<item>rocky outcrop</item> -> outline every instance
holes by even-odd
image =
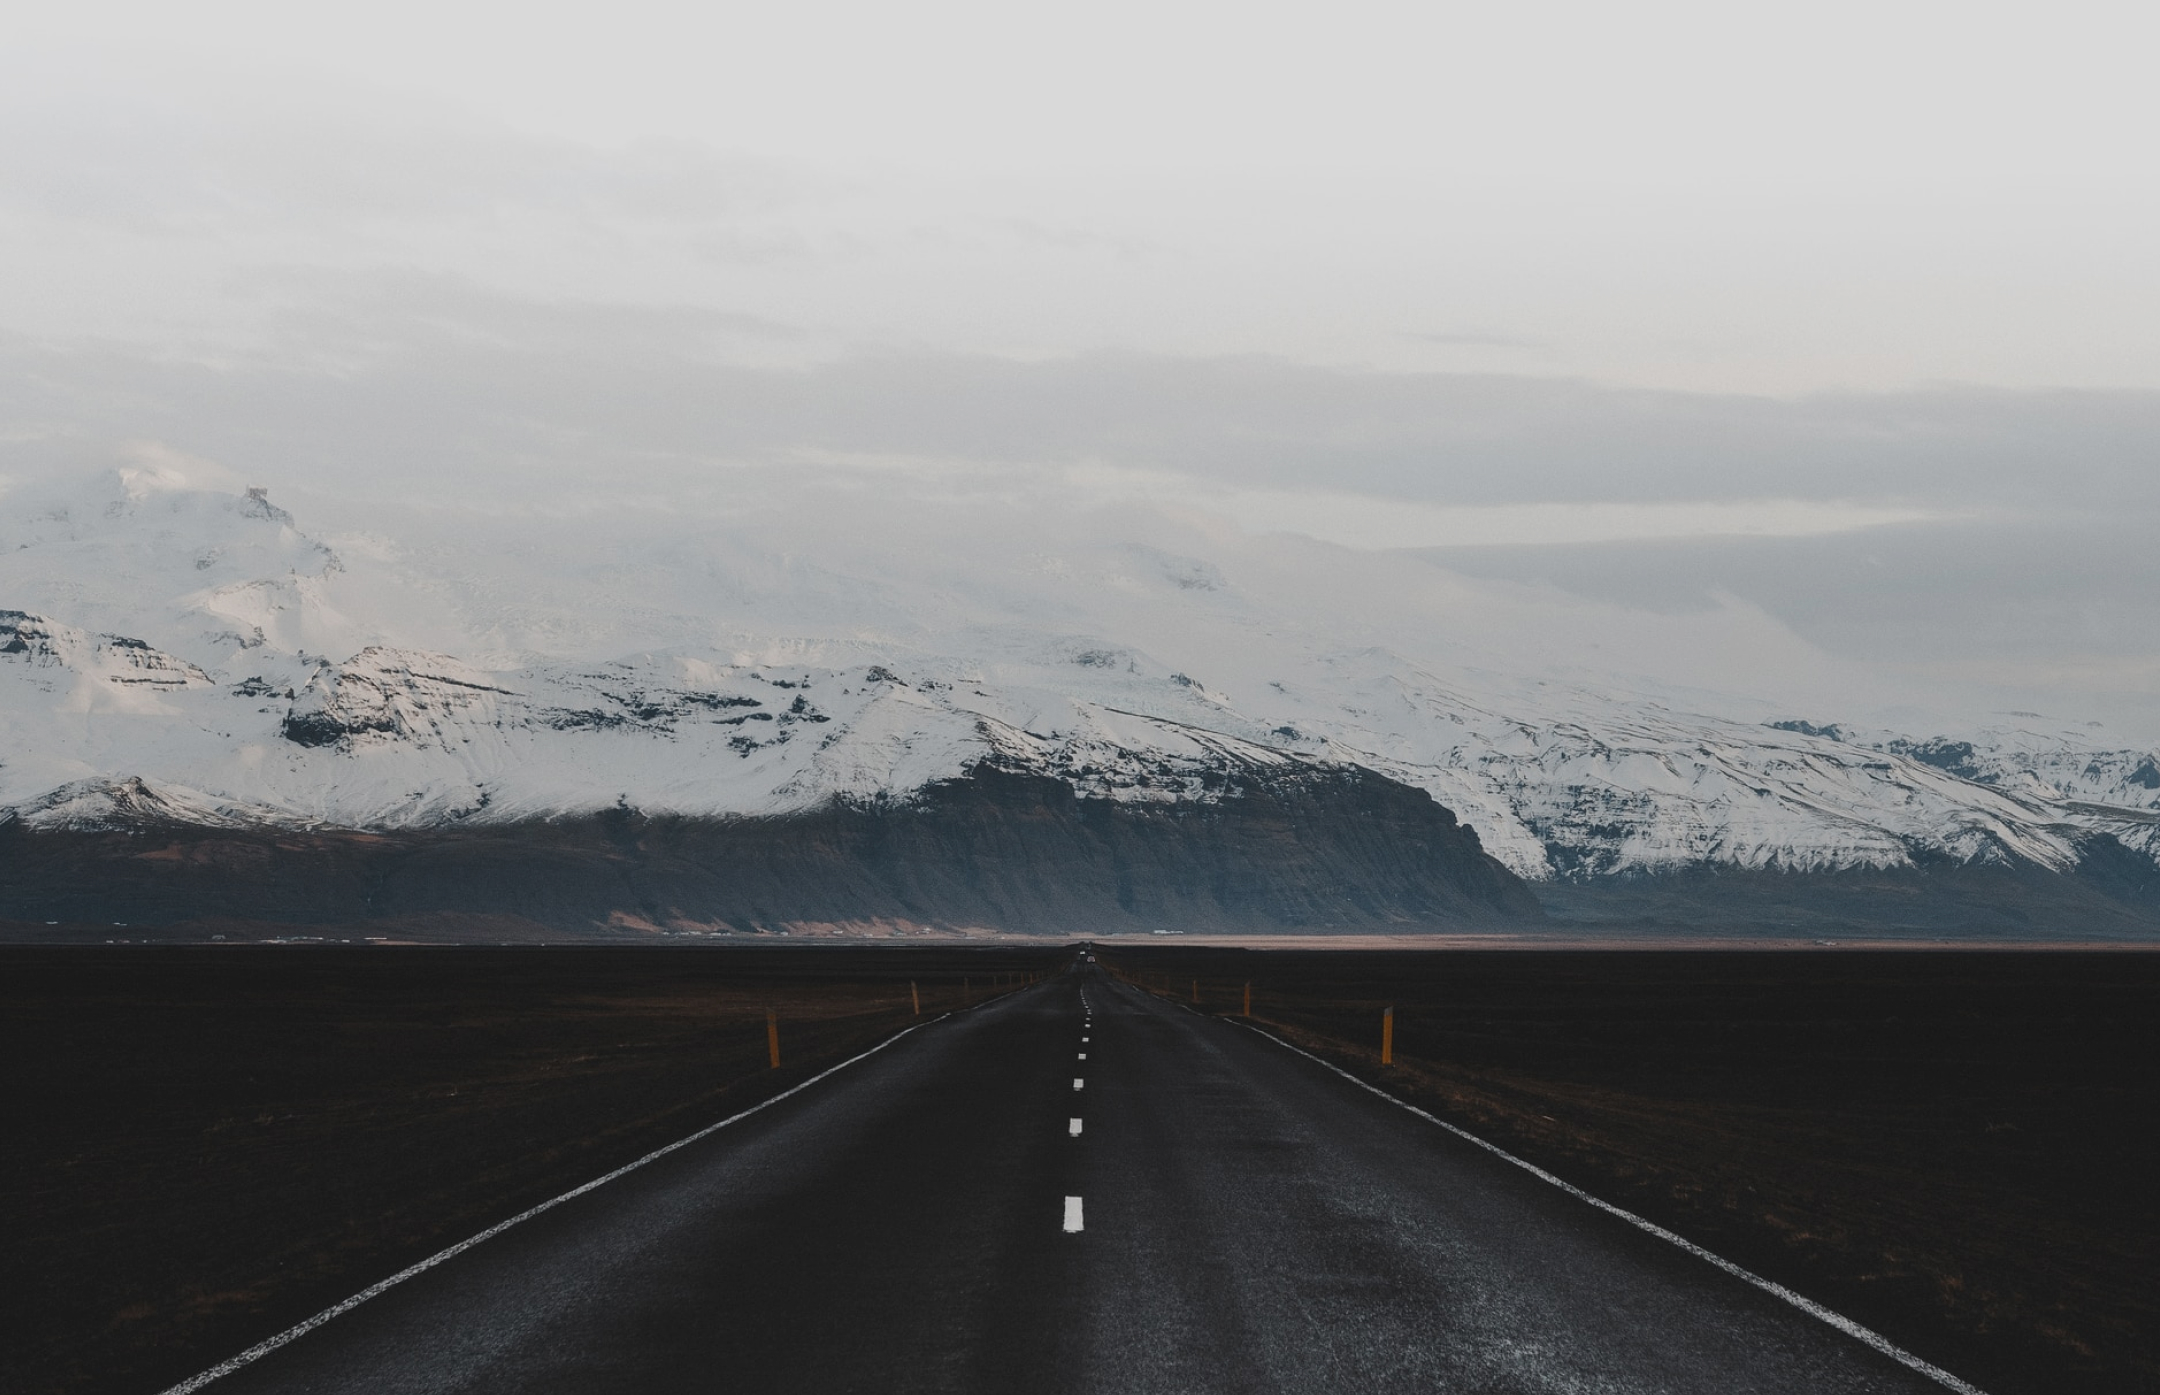
[[[142,640],[120,635],[94,635],[43,616],[19,610],[0,609],[0,657],[39,670],[64,670],[124,688],[175,689],[210,686],[211,679],[197,666],[161,651]]]
[[[509,694],[480,673],[448,656],[370,647],[342,665],[322,665],[295,696],[280,725],[283,739],[304,747],[345,746],[375,738],[421,746],[444,744],[446,723],[489,710],[492,698]]]

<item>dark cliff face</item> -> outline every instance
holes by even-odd
[[[892,920],[1063,935],[1158,929],[1260,932],[1442,928],[1534,922],[1542,915],[1528,887],[1482,851],[1475,835],[1424,793],[1355,767],[1307,767],[1285,775],[1238,774],[1218,801],[1151,804],[1079,798],[1058,779],[982,766],[900,805],[842,805],[782,818],[647,818],[625,808],[576,819],[400,833],[236,831],[167,826],[92,832],[0,831],[0,919],[147,924],[213,917],[322,922],[455,911],[515,915],[570,930],[622,918],[745,929]]]

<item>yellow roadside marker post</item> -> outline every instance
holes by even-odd
[[[1191,986],[1191,1000],[1194,1004],[1198,1004],[1200,1000],[1197,985],[1197,980],[1193,979]]]
[[[911,980],[910,985],[911,998],[915,1015],[920,1015],[921,1011],[919,991],[915,982]]]
[[[771,1068],[777,1069],[780,1065],[780,1051],[776,1009],[768,1008],[767,1019],[768,1049]]]
[[[1252,984],[1248,981],[1244,986],[1243,1016],[1249,1019],[1251,1014]]]
[[[1394,1028],[1394,1008],[1390,1006],[1383,1012],[1381,1059],[1383,1065],[1392,1064],[1392,1059]]]

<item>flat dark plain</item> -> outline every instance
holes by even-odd
[[[797,1083],[913,1023],[984,998],[1067,957],[1053,946],[849,948],[257,946],[0,948],[0,1292],[0,1392],[154,1391],[189,1376],[439,1249]],[[769,1067],[766,1011],[778,1014],[783,1066]]]

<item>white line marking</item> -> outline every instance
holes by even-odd
[[[1622,1220],[1795,1307],[1899,1363],[1962,1395],[1986,1395],[1978,1388],[1907,1351],[1876,1332],[1777,1283],[1756,1274],[1644,1218],[1601,1199],[1459,1127],[1437,1117],[1260,1028],[1247,1026],[1248,1030],[1318,1064],[1362,1088],[1596,1208]]]
[[[1069,1121],[1069,1136],[1074,1137],[1080,1136],[1082,1132],[1082,1120],[1079,1118],[1071,1118]]]
[[[1087,1058],[1087,1052],[1079,1052],[1076,1058],[1084,1062]]]
[[[1090,1039],[1088,1036],[1084,1035],[1081,1039],[1082,1044],[1087,1044]]]
[[[1081,1232],[1084,1228],[1083,1221],[1082,1198],[1077,1196],[1069,1196],[1064,1199],[1063,1232],[1068,1234]]]
[[[1073,1089],[1078,1092],[1084,1088],[1084,1080],[1081,1078],[1075,1078],[1073,1082]]]
[[[252,1363],[407,1280],[437,1266],[519,1224],[604,1185],[782,1101],[896,1043],[900,1038],[952,1015],[948,1013],[910,1027],[776,1095],[520,1213],[416,1263],[280,1333],[164,1391],[161,1395],[191,1395],[214,1381]]]

